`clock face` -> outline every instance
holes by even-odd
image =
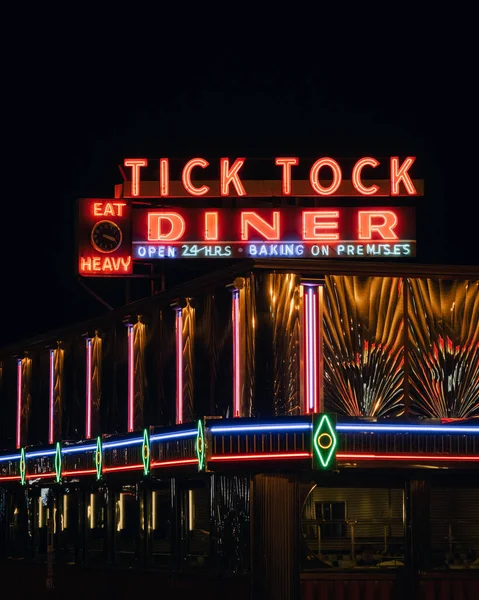
[[[107,220],[103,220],[96,223],[93,227],[91,234],[91,242],[93,247],[101,253],[111,253],[118,249],[122,241],[122,233],[120,227],[112,221]]]

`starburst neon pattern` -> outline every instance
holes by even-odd
[[[204,428],[202,420],[198,420],[198,430],[196,444],[196,452],[198,459],[198,470],[200,471],[204,470],[205,464],[205,443]]]
[[[144,475],[147,476],[150,470],[150,461],[151,457],[150,448],[150,441],[147,428],[146,430],[145,428],[143,437],[142,456]]]
[[[61,481],[62,471],[62,455],[61,446],[60,442],[57,442],[56,446],[55,457],[55,462],[54,460],[55,467],[56,481],[57,483]]]
[[[337,446],[337,436],[335,430],[334,417],[326,414],[313,416],[313,450],[312,454],[313,460],[313,469],[322,469],[333,468],[334,464],[335,453]]]
[[[95,454],[95,464],[97,475],[97,480],[100,480],[102,476],[102,441],[101,436],[97,436],[97,444]]]

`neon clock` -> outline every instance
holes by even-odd
[[[101,220],[94,224],[91,233],[91,244],[96,250],[102,253],[111,253],[118,249],[122,242],[122,232],[119,226],[114,222],[107,220]]]

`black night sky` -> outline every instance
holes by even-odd
[[[418,200],[418,263],[479,264],[476,239],[477,169],[469,170],[472,163],[473,114],[468,73],[471,61],[443,35],[439,25],[412,14],[392,31],[390,17],[365,19],[364,27],[354,17],[348,26],[341,15],[313,19],[306,13],[280,23],[253,13],[238,16],[231,7],[231,18],[221,25],[213,13],[207,17],[164,14],[135,17],[130,14],[45,14],[24,16],[8,52],[3,78],[2,143],[4,152],[1,221],[1,346],[105,312],[105,307],[86,291],[76,279],[74,234],[75,200],[81,196],[109,197],[121,179],[118,166],[126,156],[169,157],[271,157],[284,155],[341,157],[415,155],[425,183],[426,196]]]

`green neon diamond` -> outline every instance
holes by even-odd
[[[94,461],[97,473],[97,480],[100,480],[102,476],[102,441],[101,436],[97,436],[97,444],[94,459]]]
[[[198,460],[198,470],[200,471],[204,470],[205,464],[205,443],[204,428],[202,420],[198,420],[198,430],[196,444],[196,452]]]
[[[313,423],[313,455],[319,460],[319,464],[322,468],[326,469],[331,466],[335,453],[337,445],[337,437],[332,419],[329,415],[324,414],[318,419],[316,424]]]
[[[56,447],[55,458],[54,465],[55,463],[56,482],[60,482],[61,481],[62,469],[62,455],[61,446],[60,442],[57,442]]]
[[[21,484],[25,486],[26,480],[26,468],[25,455],[25,451],[24,447],[21,448],[20,457],[20,461],[19,466],[21,478]]]
[[[144,475],[147,476],[150,470],[150,441],[147,428],[144,431],[142,451],[142,458],[144,471]]]

